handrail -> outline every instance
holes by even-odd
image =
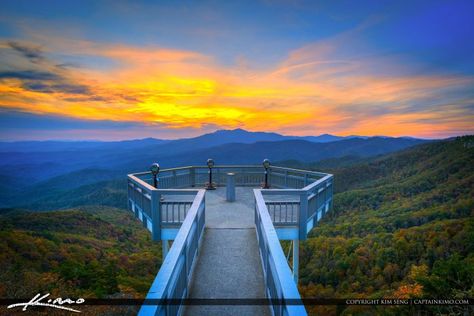
[[[255,203],[255,223],[257,231],[257,236],[261,261],[265,279],[267,296],[270,301],[277,301],[277,303],[270,305],[273,310],[273,315],[299,315],[303,316],[307,314],[295,283],[289,266],[280,244],[276,231],[271,219],[260,189],[254,189]],[[290,300],[299,302],[299,305],[293,304],[287,305],[285,300]]]
[[[270,300],[278,300],[278,303],[271,305],[274,315],[306,315],[304,305],[287,304],[286,300],[291,299],[301,304],[301,299],[294,281],[298,276],[297,262],[293,276],[280,244],[275,226],[283,230],[296,230],[297,237],[291,232],[292,239],[305,240],[310,229],[328,212],[332,205],[333,175],[324,173],[282,167],[272,166],[269,171],[271,189],[254,189],[255,203],[255,222],[261,260],[264,273],[267,296]],[[208,166],[188,166],[161,170],[158,176],[158,189],[151,185],[151,172],[144,172],[129,174],[129,206],[153,234],[153,240],[160,240],[162,227],[165,232],[163,240],[169,238],[170,232],[165,229],[180,227],[170,251],[164,260],[160,270],[146,298],[164,300],[185,298],[188,293],[189,282],[204,228],[204,190],[189,188],[206,184]],[[236,185],[259,186],[264,177],[262,165],[218,165],[213,167],[213,182],[224,185],[225,173],[230,172],[237,172]],[[181,305],[159,305],[144,305],[140,310],[140,315],[179,315]],[[188,210],[189,202],[168,199],[168,196],[197,194],[191,206]],[[171,222],[168,216],[168,209],[162,205],[171,205]],[[265,200],[264,195],[271,195],[279,200]],[[289,209],[291,213],[282,213],[282,205],[285,205],[285,211]],[[176,209],[178,213],[178,221],[174,221],[174,217]],[[268,208],[273,210],[273,222]],[[183,205],[184,210],[178,206],[175,210],[173,205]],[[160,201],[165,196],[165,202]]]
[[[301,201],[298,212],[299,224],[299,239],[306,239],[307,232],[314,224],[310,224],[306,230],[306,222],[316,217],[317,221],[328,211],[332,202],[332,175],[324,173],[277,166],[271,166],[269,174],[271,188],[262,190],[262,195],[272,195],[295,196]],[[203,186],[208,180],[207,173],[203,172],[208,170],[207,166],[196,166],[192,166],[163,169],[158,176],[158,185],[161,194],[189,194],[193,191],[187,191],[186,187]],[[213,180],[219,185],[225,185],[225,172],[237,171],[236,185],[259,186],[263,181],[263,167],[259,165],[217,165],[213,167],[214,175]],[[143,176],[151,176],[150,171],[128,175],[129,179],[145,190],[147,199],[154,188],[146,181],[151,181],[151,177],[143,180]],[[150,216],[149,202],[145,201],[144,214]],[[168,191],[170,187],[180,187],[179,191]],[[282,225],[285,223],[275,222],[274,225]],[[326,206],[325,211],[320,208]],[[261,169],[261,174],[257,171]]]
[[[165,257],[157,276],[153,282],[146,297],[147,300],[159,300],[164,303],[167,299],[181,299],[186,298],[189,291],[189,282],[195,263],[204,229],[205,207],[205,190],[199,190],[187,215],[179,231],[167,256]],[[164,314],[165,315],[179,315],[181,306],[179,305],[155,304],[153,305],[142,305],[138,315],[143,316]]]
[[[127,177],[131,180],[135,182],[144,188],[149,191],[151,191],[156,188],[144,181],[139,178],[138,179],[138,175],[150,174],[147,172],[145,173],[140,173],[132,174],[128,174]]]
[[[303,190],[307,190],[308,191],[312,189],[317,186],[333,177],[333,175],[331,174],[324,174],[326,175],[322,178],[304,187]]]
[[[272,169],[279,170],[295,172],[299,173],[312,174],[318,176],[324,176],[327,174],[315,171],[305,170],[292,168],[276,166],[271,166]]]

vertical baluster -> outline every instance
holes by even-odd
[[[280,201],[279,206],[279,223],[283,222],[282,221],[282,204]]]
[[[169,211],[168,209],[169,218],[169,222],[172,223],[174,219],[173,214],[174,210],[173,212],[173,204],[174,203],[170,202],[168,204]]]
[[[291,221],[294,222],[294,204],[291,208]]]
[[[279,201],[276,205],[275,203],[275,214],[278,208],[279,211],[280,207],[280,203]],[[280,222],[280,218],[275,216],[277,224],[278,223]]]

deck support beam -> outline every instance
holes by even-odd
[[[296,285],[298,285],[299,264],[299,239],[294,239],[292,245],[293,243],[293,275]]]
[[[169,249],[169,241],[167,240],[162,240],[162,260],[163,262],[168,253]]]

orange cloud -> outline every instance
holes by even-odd
[[[152,47],[145,48],[120,45],[108,45],[85,41],[41,37],[44,53],[46,57],[52,52],[77,56],[102,58],[111,62],[111,66],[100,69],[89,67],[65,69],[56,66],[57,62],[50,58],[33,63],[18,62],[18,57],[6,43],[0,43],[0,49],[10,55],[9,61],[14,69],[27,66],[38,73],[51,73],[50,77],[40,79],[26,78],[26,74],[3,70],[0,76],[0,101],[2,107],[40,114],[52,114],[91,120],[112,120],[152,124],[159,123],[174,129],[197,128],[211,124],[225,128],[243,127],[252,130],[266,130],[298,135],[328,132],[339,134],[437,136],[474,130],[470,123],[473,118],[472,108],[465,104],[473,101],[463,93],[474,83],[472,77],[425,75],[382,75],[369,71],[378,65],[385,67],[396,67],[392,61],[371,59],[357,60],[331,57],[341,39],[307,46],[290,53],[287,59],[272,68],[263,70],[251,70],[247,67],[221,65],[208,56],[194,52]],[[450,104],[449,115],[442,116],[438,110],[440,104]]]

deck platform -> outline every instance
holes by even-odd
[[[154,241],[162,241],[163,259],[160,269],[147,294],[146,299],[139,312],[139,316],[160,315],[174,316],[181,315],[276,315],[303,316],[307,314],[297,287],[299,270],[299,242],[306,239],[311,229],[332,209],[333,175],[325,173],[274,166],[264,165],[264,170],[259,165],[234,165],[188,166],[161,170],[158,174],[153,174],[155,181],[149,171],[128,174],[128,208],[151,234]],[[281,240],[292,240],[291,267],[281,245]],[[217,184],[217,190],[205,190],[209,183]],[[246,299],[250,301],[218,301]],[[262,304],[262,299],[274,304]],[[265,189],[260,188],[263,182],[267,184]],[[210,300],[201,302],[192,299]]]
[[[206,192],[206,226],[202,244],[193,276],[189,298],[221,298],[225,299],[246,298],[254,299],[259,298],[265,299],[265,288],[259,254],[254,221],[254,210],[253,193],[251,188],[240,187],[236,189],[236,202],[226,202],[225,187]],[[248,306],[203,305],[186,306],[184,315],[270,315],[269,306],[248,305]]]

